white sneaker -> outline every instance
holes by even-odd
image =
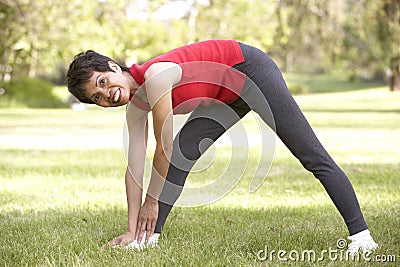
[[[159,237],[160,235],[159,233],[155,233],[152,235],[150,237],[147,243],[145,243],[146,235],[146,233],[145,233],[140,243],[136,239],[125,247],[127,249],[136,249],[140,251],[147,248],[153,248],[157,246]]]
[[[362,253],[371,252],[375,250],[378,246],[378,245],[373,239],[370,234],[370,231],[367,229],[358,233],[348,237],[352,242],[348,245],[348,251],[351,256],[354,256],[358,254],[360,249]]]

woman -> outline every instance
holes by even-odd
[[[128,165],[125,176],[128,205],[128,223],[127,232],[110,241],[110,244],[123,246],[128,245],[140,247],[144,235],[148,244],[155,244],[173,205],[178,198],[190,169],[207,147],[199,151],[200,142],[205,139],[214,141],[252,109],[257,112],[307,170],[311,171],[322,184],[342,216],[348,228],[352,242],[349,247],[350,252],[357,253],[360,248],[364,251],[373,250],[378,246],[371,237],[350,181],[325,150],[313,132],[310,126],[288,90],[281,73],[270,57],[256,48],[231,40],[211,40],[180,47],[140,65],[133,64],[129,69],[118,64],[111,59],[91,51],[78,54],[70,65],[67,76],[68,90],[82,102],[95,104],[105,107],[121,106],[129,103],[126,113],[129,135]],[[142,206],[142,184],[147,137],[147,112],[152,112],[156,146],[150,183],[144,202]],[[173,142],[173,114],[192,112],[190,117]],[[233,112],[217,120],[214,116],[224,106],[229,108]]]

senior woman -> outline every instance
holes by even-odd
[[[156,244],[169,213],[180,194],[192,166],[209,145],[199,151],[200,142],[205,139],[214,141],[251,110],[257,112],[265,123],[272,129],[304,167],[320,181],[343,218],[350,234],[351,243],[349,249],[351,253],[357,253],[360,249],[365,252],[375,249],[377,245],[371,237],[352,186],[347,176],[329,155],[317,138],[309,124],[288,90],[280,71],[271,58],[257,48],[232,40],[209,40],[180,47],[150,60],[141,65],[135,64],[128,68],[117,63],[112,59],[90,50],[77,55],[69,67],[67,78],[68,90],[82,102],[95,104],[104,107],[112,107],[127,105],[126,114],[129,133],[128,164],[125,175],[126,190],[128,206],[128,224],[126,232],[110,241],[112,245],[139,247]],[[148,129],[147,118],[149,112],[152,113],[156,145],[150,182],[144,202],[142,204],[142,186]],[[191,116],[173,141],[173,115],[190,112]],[[221,117],[222,107],[228,107],[231,112]]]

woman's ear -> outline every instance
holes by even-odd
[[[108,64],[111,70],[115,72],[122,73],[122,71],[119,65],[116,63],[112,61],[109,61]]]

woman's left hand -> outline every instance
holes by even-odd
[[[153,198],[147,197],[144,203],[140,209],[138,217],[138,221],[136,233],[137,241],[140,243],[142,240],[144,234],[146,231],[146,238],[145,242],[147,242],[151,235],[154,233],[157,220],[158,216],[158,200]]]

